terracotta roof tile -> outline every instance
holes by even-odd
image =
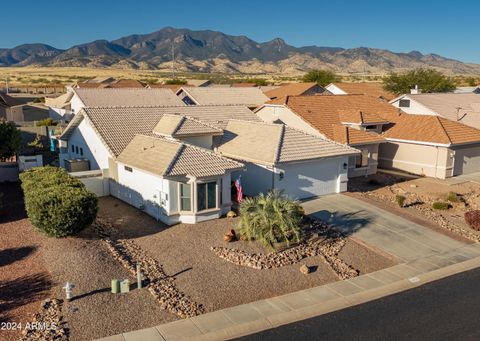
[[[265,95],[269,97],[270,99],[281,98],[288,96],[298,96],[305,95],[309,91],[316,93],[322,93],[326,91],[325,89],[314,82],[307,82],[303,83],[294,83],[283,85],[274,89],[265,92]],[[327,93],[330,94],[330,92]]]

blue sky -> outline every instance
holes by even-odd
[[[343,47],[347,48],[363,46],[388,49],[397,52],[406,52],[417,50],[423,53],[434,53],[464,61],[480,63],[480,47],[478,32],[480,1],[467,0],[461,1],[394,1],[364,0],[296,1],[270,0],[244,1],[240,0],[158,1],[92,0],[64,1],[46,0],[42,1],[22,0],[2,3],[2,12],[13,15],[2,15],[2,24],[4,34],[0,35],[0,47],[8,48],[25,43],[42,42],[60,48],[64,48],[98,39],[112,40],[130,34],[152,32],[166,26],[196,29],[212,29],[235,35],[245,35],[259,42],[267,41],[279,36],[293,46],[315,45]]]

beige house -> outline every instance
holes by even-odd
[[[389,122],[381,117],[384,113],[397,112],[393,107],[383,101],[373,97],[361,95],[348,95],[342,96],[323,95],[319,96],[290,96],[270,101],[256,110],[256,114],[265,122],[274,123],[283,123],[290,127],[353,147],[361,151],[358,155],[350,156],[348,164],[348,177],[364,176],[377,173],[378,153],[379,145],[385,141],[379,134],[382,130],[383,125]]]
[[[24,121],[23,108],[23,104],[15,98],[3,93],[0,93],[0,119],[4,119],[8,121],[12,121],[17,122]]]
[[[434,115],[414,115],[403,113],[397,113],[386,117],[392,123],[384,127],[383,137],[388,141],[380,146],[379,166],[383,168],[400,170],[415,174],[443,179],[448,177],[480,171],[480,130]]]

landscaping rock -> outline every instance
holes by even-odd
[[[303,264],[300,268],[300,272],[304,274],[309,274],[310,272],[310,268],[304,264],[304,266]]]
[[[41,311],[35,314],[33,321],[26,326],[22,333],[21,341],[53,340],[68,340],[68,330],[62,316],[62,309],[63,301],[58,299],[46,299],[41,305]]]

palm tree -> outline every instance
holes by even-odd
[[[274,243],[285,242],[288,244],[292,241],[299,242],[303,235],[303,231],[300,225],[303,214],[303,209],[298,201],[291,199],[281,191],[274,190],[265,195],[263,193],[255,197],[244,199],[240,206],[240,216],[239,227],[240,233],[245,236],[248,240],[257,240],[268,247],[274,248]]]

